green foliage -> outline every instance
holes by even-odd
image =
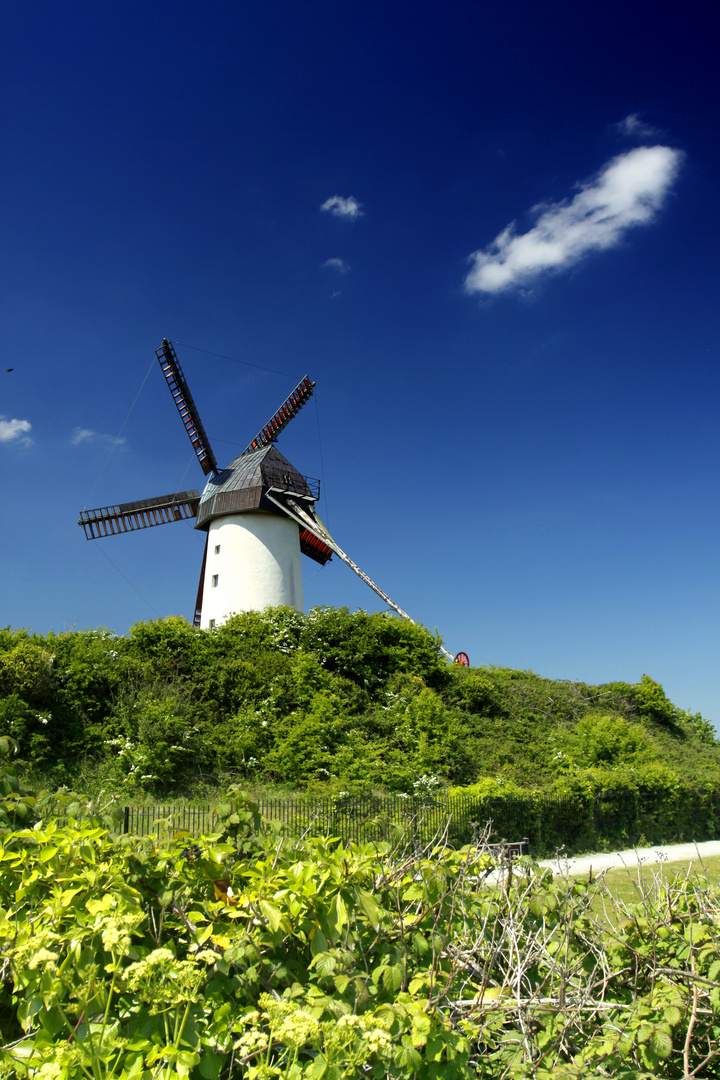
[[[11,755],[17,752],[17,742],[6,736],[0,736],[0,833],[9,831],[23,824],[31,824],[35,821],[34,811],[36,799],[22,788],[19,769],[10,762]]]
[[[720,791],[720,751],[708,721],[679,710],[648,675],[635,684],[615,683],[595,687],[499,668],[459,669],[443,660],[435,634],[389,615],[320,607],[304,615],[288,607],[238,615],[213,631],[198,631],[178,617],[137,624],[124,638],[103,629],[41,636],[27,631],[0,631],[0,731],[19,743],[19,760],[47,786],[89,787],[91,774],[100,778],[94,790],[109,787],[135,799],[145,795],[163,798],[205,790],[234,781],[281,784],[322,794],[344,791],[359,795],[381,790],[411,794],[420,776],[439,777],[443,785],[473,789],[480,781],[496,793],[601,791],[609,787],[648,792],[689,783]]]
[[[482,800],[492,798],[504,800],[516,800],[526,798],[535,794],[511,780],[507,780],[501,777],[484,777],[473,784],[461,787],[450,787],[449,792],[450,797],[464,797]]]
[[[630,767],[657,759],[658,751],[642,724],[631,722],[620,716],[589,713],[579,719],[574,727],[564,738],[563,755],[563,766],[570,767],[575,764],[581,768],[604,767]]]
[[[0,1053],[4,1074],[22,1080],[106,1080],[269,1080],[351,1080],[366,1075],[382,1080],[527,1080],[580,1080],[589,1074],[630,1078],[712,1076],[720,1058],[720,894],[707,880],[639,878],[639,904],[614,902],[602,882],[555,880],[526,861],[498,871],[483,845],[453,852],[437,836],[425,848],[293,840],[268,830],[254,804],[237,791],[222,831],[193,841],[181,835],[164,846],[132,836],[114,840],[93,822],[60,826],[55,820],[0,835]]]
[[[675,723],[678,715],[678,710],[667,698],[661,685],[657,683],[647,675],[643,675],[639,683],[633,687],[633,694],[641,715],[661,724],[671,725]]]

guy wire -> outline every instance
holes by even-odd
[[[154,359],[151,363],[133,402],[123,423],[111,447],[106,460],[88,497],[89,501],[98,485],[113,453],[119,442],[123,431],[131,415],[154,365]],[[87,501],[83,509],[87,509],[88,502]]]
[[[255,368],[272,373],[278,374],[290,378],[294,377],[289,373],[270,368],[259,364],[243,360],[223,354],[219,354],[211,351],[176,341],[175,343],[183,348],[187,348],[220,358],[226,359],[236,363]]]
[[[94,546],[99,550],[130,586],[143,600],[157,616],[158,618],[162,618],[161,614],[154,606],[140,591],[132,582],[117,564],[111,558],[107,553],[102,546],[97,544],[97,541],[93,539]]]

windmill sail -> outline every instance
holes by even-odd
[[[87,539],[95,539],[110,535],[133,531],[179,520],[188,520],[196,517],[200,496],[197,488],[179,493],[174,493],[140,501],[125,503],[97,509],[81,511],[78,524],[82,526]]]
[[[248,454],[266,445],[275,441],[282,430],[307,402],[314,393],[315,383],[306,375],[291,394],[253,440],[248,445],[242,454]]]
[[[156,355],[181,418],[207,480],[202,496],[195,489],[81,512],[79,522],[88,540],[140,530],[169,522],[194,519],[194,527],[207,533],[193,621],[195,627],[220,625],[231,611],[260,610],[274,604],[289,604],[303,610],[300,553],[324,565],[335,553],[394,611],[410,623],[415,621],[364,573],[336,543],[313,512],[319,495],[319,482],[302,475],[274,446],[279,435],[313,395],[315,383],[305,376],[273,416],[244,450],[221,473],[171,341],[164,339]],[[239,563],[247,569],[238,574],[238,559],[227,558],[233,551],[242,553]],[[452,661],[452,655],[440,645],[439,650]],[[205,592],[205,576],[211,591]]]
[[[335,553],[379,596],[395,611],[403,618],[410,622],[415,623],[414,619],[401,608],[371,579],[360,568],[337,544],[317,518],[306,509],[299,501],[288,494],[272,493],[268,492],[266,496],[290,517],[297,522],[300,527],[314,536]],[[443,646],[439,646],[441,652],[453,662],[454,658]]]
[[[301,553],[309,557],[321,565],[325,565],[331,558],[334,550],[326,543],[306,528],[300,528],[300,547]]]
[[[164,338],[162,346],[156,353],[177,408],[205,475],[218,473],[218,465],[182,371],[173,344]]]

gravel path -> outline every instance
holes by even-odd
[[[691,843],[633,849],[612,853],[604,853],[575,857],[547,860],[539,860],[539,865],[552,869],[555,874],[575,876],[588,874],[592,870],[595,874],[614,867],[636,868],[638,864],[647,865],[669,862],[695,860],[707,856],[720,855],[720,840],[696,843]]]

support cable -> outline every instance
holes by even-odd
[[[359,567],[338,545],[319,521],[312,516],[308,511],[286,493],[282,502],[275,497],[269,490],[266,497],[274,503],[292,519],[325,543],[391,608],[403,618],[416,625],[416,621],[401,608],[366,574]],[[450,661],[454,660],[453,655],[442,645],[437,645],[439,651]]]
[[[179,346],[220,358],[268,372],[278,374],[290,378],[294,377],[290,373],[277,370],[255,363],[243,360],[223,354],[219,354],[208,350],[176,341],[175,343]]]
[[[118,445],[123,432],[143,390],[149,376],[154,366],[155,361],[153,360],[150,365],[133,402],[118,433],[115,438],[109,452],[106,460],[88,497],[88,502],[92,497],[98,485],[114,451]],[[83,509],[87,509],[88,503],[87,500]]]
[[[114,562],[101,545],[99,545],[93,540],[94,545],[104,556],[131,587],[157,616],[158,618],[162,618],[161,614],[147,598],[140,591],[127,576],[119,566]]]

